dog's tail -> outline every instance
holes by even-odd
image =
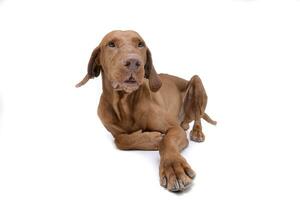
[[[207,113],[204,113],[203,118],[204,120],[213,125],[216,125],[217,123],[217,121],[212,120],[208,115]]]

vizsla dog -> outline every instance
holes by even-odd
[[[207,96],[200,78],[196,75],[192,77],[189,81],[167,74],[158,74],[154,68],[150,51],[139,34],[133,31],[112,31],[105,36],[102,41],[93,51],[88,64],[87,74],[80,83],[75,86],[80,87],[90,79],[98,76],[102,72],[102,82],[103,92],[101,96],[98,108],[98,115],[107,130],[113,135],[117,148],[124,150],[158,150],[161,156],[159,171],[161,185],[171,191],[181,191],[187,188],[195,177],[195,173],[187,162],[180,153],[188,144],[188,140],[185,132],[189,127],[189,122],[195,121],[190,135],[190,139],[197,142],[203,142],[205,137],[202,131],[201,118],[212,124],[217,124],[205,112],[205,108],[207,104]]]

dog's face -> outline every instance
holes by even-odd
[[[97,77],[101,71],[114,90],[123,91],[130,93],[138,88],[143,82],[145,78],[149,79],[149,86],[152,91],[157,91],[161,86],[161,82],[153,66],[152,61],[151,54],[144,41],[139,34],[133,31],[112,31],[105,36],[98,47],[94,49],[89,62],[88,69],[88,76],[78,86],[83,85],[90,78]]]
[[[111,83],[113,88],[116,90],[123,90],[128,93],[133,91],[137,89],[143,82],[145,71],[144,67],[147,61],[147,48],[143,40],[136,32],[130,31],[113,31],[106,35],[103,39],[100,45],[101,53],[99,57],[103,72]]]

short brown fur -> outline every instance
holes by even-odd
[[[190,139],[197,142],[204,142],[204,135],[202,131],[201,118],[212,124],[217,124],[205,113],[205,109],[207,102],[207,96],[201,80],[197,75],[193,76],[189,81],[167,74],[157,74],[154,68],[150,51],[139,34],[133,31],[114,31],[107,34],[99,45],[94,50],[91,56],[88,66],[87,74],[81,82],[76,85],[78,87],[82,86],[91,78],[97,77],[101,71],[103,92],[101,96],[98,108],[98,115],[105,127],[114,137],[116,146],[120,149],[125,150],[135,149],[138,150],[159,150],[161,157],[159,171],[161,185],[171,191],[181,191],[187,188],[191,183],[195,173],[180,153],[188,144],[188,140],[185,132],[189,127],[189,123],[193,121],[195,122],[190,134]]]

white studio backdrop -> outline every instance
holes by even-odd
[[[184,199],[299,199],[300,174],[299,153],[300,130],[299,126],[300,100],[299,90],[300,44],[300,0],[262,0],[152,1],[131,0],[127,1],[76,1],[0,0],[0,200],[69,199]],[[219,124],[215,127],[205,124],[206,141],[200,144],[191,142],[189,147],[182,152],[198,175],[189,191],[179,194],[170,193],[159,186],[158,171],[159,158],[158,152],[120,151],[114,146],[112,137],[102,125],[96,114],[101,88],[101,79],[90,80],[83,88],[77,89],[73,86],[85,75],[90,54],[106,33],[116,29],[133,29],[140,33],[150,48],[157,71],[172,74],[188,79],[197,73],[202,79],[209,97],[207,111]]]

